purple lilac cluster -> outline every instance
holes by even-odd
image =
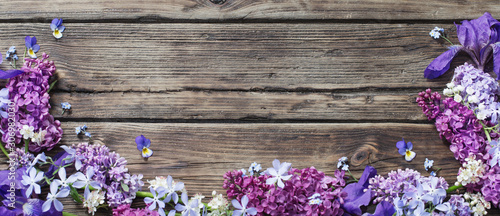
[[[51,150],[61,139],[63,132],[60,122],[53,117],[49,112],[51,106],[49,102],[50,97],[48,93],[50,86],[49,81],[56,69],[53,61],[48,61],[49,56],[44,53],[41,59],[27,59],[22,69],[24,73],[9,80],[6,86],[9,91],[10,99],[14,104],[14,112],[15,110],[14,120],[16,129],[15,142],[17,144],[21,143],[23,137],[19,131],[23,125],[33,126],[35,132],[40,132],[45,131],[45,136],[37,142],[30,141],[29,150],[33,152],[38,152],[44,149]],[[8,119],[4,117],[1,121],[1,128],[3,135],[2,140],[5,144],[9,139],[8,127]]]
[[[463,99],[468,105],[471,110],[475,110],[476,115],[483,120],[487,120],[494,124],[497,124],[500,117],[500,104],[497,100],[500,90],[498,82],[492,77],[489,74],[477,69],[472,65],[466,63],[456,68],[453,80],[453,86],[461,86],[465,90],[459,93]]]
[[[21,167],[29,166],[35,157],[34,156],[34,155],[28,152],[27,154],[24,149],[18,148],[16,148],[15,151],[13,151],[9,153],[9,159],[13,161],[14,161],[14,167],[18,168]]]
[[[399,197],[403,194],[409,191],[415,190],[415,186],[419,183],[426,183],[430,182],[431,177],[426,177],[422,176],[418,171],[412,169],[406,168],[405,170],[399,169],[396,171],[392,171],[388,173],[387,178],[380,175],[377,175],[369,179],[369,184],[368,188],[372,191],[373,204],[379,203],[383,201],[393,202],[395,198]],[[448,188],[448,184],[444,178],[438,177],[437,187],[442,188],[446,190]]]
[[[449,200],[448,201],[448,202],[454,211],[455,215],[460,216],[469,216],[471,211],[469,205],[469,203],[464,199],[462,194],[458,194],[460,195],[451,195]]]
[[[483,181],[483,185],[481,189],[481,192],[484,197],[486,201],[488,201],[492,202],[495,207],[499,207],[500,199],[500,167],[498,166],[493,166],[484,176]]]
[[[93,167],[95,173],[93,179],[101,184],[106,191],[107,203],[114,208],[122,204],[130,204],[136,196],[136,192],[139,191],[144,184],[142,180],[142,174],[136,175],[130,175],[126,167],[127,161],[116,152],[111,152],[106,146],[97,144],[80,143],[72,146],[76,151],[73,158],[80,158],[82,165],[81,170],[87,170],[88,167]],[[127,186],[125,190],[123,185]]]
[[[159,216],[159,213],[156,211],[149,210],[148,206],[143,209],[137,208],[138,209],[130,208],[130,204],[123,204],[121,205],[120,205],[116,208],[113,209],[113,216],[155,216]]]
[[[243,176],[242,171],[230,171],[224,175],[225,180],[223,186],[227,191],[229,199],[236,198],[239,202],[245,194],[249,199],[248,208],[253,207],[257,209],[257,215],[285,215],[286,212],[292,212],[298,215],[341,215],[344,213],[341,207],[347,194],[341,190],[345,185],[344,175],[346,171],[341,171],[337,170],[334,177],[328,176],[312,167],[299,170],[292,167],[287,173],[292,176],[289,180],[285,181],[283,188],[266,184],[266,180],[272,176],[266,175],[257,176]]]
[[[471,110],[462,104],[455,101],[451,98],[446,98],[440,102],[441,97],[438,92],[431,93],[430,89],[420,93],[417,99],[417,103],[430,120],[435,120],[436,129],[440,133],[440,137],[445,139],[451,143],[450,149],[454,154],[455,158],[462,163],[465,162],[465,158],[472,154],[478,155],[478,157],[482,157],[486,152],[486,137],[482,126],[479,121]],[[490,134],[493,138],[497,136],[495,133]],[[441,103],[442,107],[440,108]]]

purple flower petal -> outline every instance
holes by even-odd
[[[32,47],[32,40],[30,36],[26,36],[25,39],[25,45],[28,49]]]
[[[64,32],[65,28],[65,26],[61,26],[58,28],[60,32]]]
[[[239,209],[243,209],[243,208],[239,202],[235,199],[234,198],[231,202],[234,208]]]
[[[6,79],[14,77],[23,73],[25,72],[21,70],[8,70],[6,71],[0,70],[0,79]]]
[[[51,27],[53,25],[57,27],[59,25],[60,25],[59,19],[58,18],[54,18],[51,23]]]
[[[247,211],[248,214],[252,215],[256,215],[258,213],[256,209],[257,208],[255,208],[251,207],[253,208],[248,208]]]
[[[498,42],[491,45],[491,46],[493,50],[493,70],[497,76],[496,79],[497,80],[499,80],[500,78],[500,42]]]
[[[431,62],[424,72],[424,77],[429,79],[433,79],[438,77],[445,73],[449,68],[450,64],[453,59],[463,48],[463,46],[456,45],[454,46],[449,47],[449,50],[443,53]]]
[[[35,46],[34,44],[32,48],[33,52],[35,52],[35,53],[39,51],[40,47],[38,44],[35,44]]]

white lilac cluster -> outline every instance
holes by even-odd
[[[480,216],[487,215],[487,209],[491,209],[491,205],[490,202],[486,201],[480,192],[475,194],[467,192],[463,196],[469,205],[471,212],[474,216]]]
[[[451,83],[447,83],[447,88],[442,92],[447,96],[454,97],[455,101],[460,103],[463,101],[464,105],[468,106],[475,113],[477,118],[481,120],[490,120],[493,124],[497,124],[500,117],[500,104],[496,99],[500,92],[500,87],[497,81],[487,73],[475,68],[471,65],[466,63],[460,66],[455,69],[455,74]]]
[[[39,145],[45,140],[45,136],[47,133],[47,131],[43,130],[38,131],[40,132],[34,132],[34,127],[32,126],[27,125],[23,125],[20,131],[19,131],[25,140],[30,140],[38,145]]]
[[[482,178],[487,169],[487,165],[485,164],[480,160],[476,160],[476,159],[475,155],[470,155],[469,157],[464,160],[466,161],[459,170],[457,177],[457,182],[454,184],[457,186],[461,184],[461,185],[466,186],[467,184],[471,184],[478,183]]]
[[[210,207],[211,211],[207,216],[219,216],[226,215],[226,211],[228,210],[228,200],[224,198],[223,194],[217,194],[216,191],[213,191],[212,194],[213,197],[207,205]]]
[[[100,190],[94,190],[88,195],[87,199],[84,200],[83,205],[83,206],[88,208],[88,213],[94,215],[97,210],[97,207],[100,205],[104,204],[105,198],[105,192]]]

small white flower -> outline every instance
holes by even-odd
[[[472,87],[467,87],[466,89],[466,93],[470,95],[472,95],[476,92],[475,91]]]
[[[31,141],[39,145],[45,140],[45,136],[47,133],[47,131],[43,130],[42,130],[38,133],[33,133],[35,134],[31,137]]]
[[[24,139],[31,139],[34,135],[34,128],[33,126],[23,125],[22,129],[19,131],[21,135],[22,135]]]
[[[105,191],[95,190],[91,192],[87,198],[83,203],[83,206],[88,208],[88,213],[94,215],[96,211],[98,206],[104,203],[105,197]]]
[[[151,185],[147,188],[151,188],[151,187],[155,190],[156,190],[160,187],[169,188],[167,182],[167,178],[163,176],[156,176],[154,180],[147,180],[147,182]]]
[[[459,92],[461,92],[465,90],[465,87],[461,85],[457,85],[454,89],[455,89]]]
[[[463,100],[462,96],[458,95],[457,93],[454,97],[454,102],[455,100],[458,104],[459,103]]]
[[[216,210],[219,212],[225,212],[228,208],[228,200],[224,198],[225,197],[221,194],[217,194],[216,191],[213,191],[212,194],[213,197],[208,204],[208,208],[209,206],[213,213],[215,209]],[[215,215],[214,213],[213,215]]]
[[[449,88],[447,88],[443,90],[443,94],[447,96],[449,96],[453,95],[453,90]]]
[[[468,97],[468,102],[471,103],[478,103],[479,102],[479,98],[475,95],[472,95]]]
[[[446,84],[447,88],[453,89],[455,86],[456,85],[452,82]]]
[[[486,171],[487,165],[485,164],[480,160],[475,160],[475,155],[472,155],[465,159],[466,162],[463,165],[459,170],[459,174],[457,176],[457,182],[454,184],[457,185],[463,184],[461,185],[465,186],[468,184],[473,184],[478,182],[482,179],[483,175]]]

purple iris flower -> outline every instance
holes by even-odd
[[[432,61],[428,67],[424,70],[424,77],[431,79],[437,78],[443,74],[449,69],[451,61],[461,51],[467,53],[471,58],[479,69],[483,70],[485,65],[490,61],[493,60],[493,69],[497,76],[497,81],[500,77],[500,29],[500,22],[493,18],[487,11],[484,15],[474,20],[463,20],[460,25],[456,24],[458,39],[461,45],[450,46],[448,51],[445,52]]]
[[[31,38],[30,36],[26,36],[25,41],[25,45],[27,49],[27,54],[32,58],[37,58],[36,53],[39,51],[40,47],[37,43],[37,40],[35,36]]]
[[[386,201],[381,201],[376,207],[374,214],[366,213],[362,215],[364,216],[392,216],[396,211],[394,207],[391,203]]]
[[[361,177],[357,183],[353,183],[349,184],[345,187],[343,191],[347,193],[347,197],[345,198],[343,208],[349,213],[355,215],[361,215],[362,212],[360,206],[366,206],[370,204],[371,196],[371,190],[367,190],[369,185],[369,179],[377,175],[377,171],[374,167],[370,166],[366,166],[364,171]]]
[[[146,139],[143,135],[139,135],[141,136],[136,137],[135,141],[137,145],[137,149],[142,152],[141,153],[142,157],[146,159],[147,158],[151,157],[153,155],[153,151],[150,149],[149,148],[151,143],[150,139]]]

